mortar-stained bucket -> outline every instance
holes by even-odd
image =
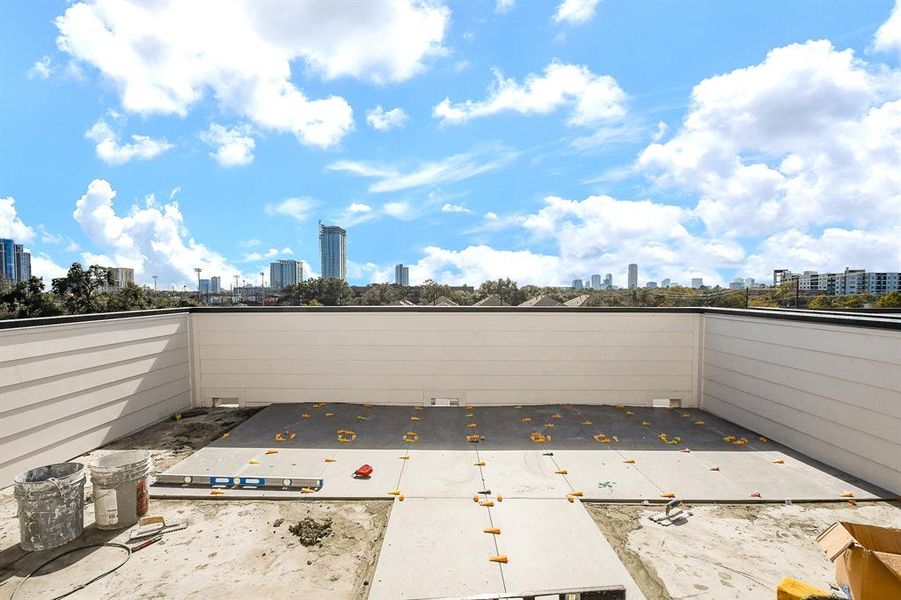
[[[84,525],[84,501],[85,467],[79,463],[59,463],[33,469],[17,475],[14,480],[14,495],[17,499],[20,528],[20,543],[23,550],[36,551],[52,549],[63,545],[75,539],[82,533]]]
[[[148,491],[152,462],[149,451],[143,450],[117,451],[100,457],[91,462],[89,466],[93,488],[93,497],[95,512],[95,524],[97,528],[107,530],[124,528],[136,523],[140,517],[146,514],[149,500]]]

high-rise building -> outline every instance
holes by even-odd
[[[740,277],[736,277],[733,281],[729,283],[729,289],[744,289],[745,285],[744,279]]]
[[[323,278],[333,278],[345,280],[346,276],[346,231],[339,226],[324,226],[320,221],[319,228],[319,234],[321,265],[321,273]]]
[[[581,279],[574,279],[572,283],[572,288],[576,290],[580,290],[583,289],[583,280]]]
[[[405,286],[409,286],[409,266],[404,266],[402,263],[395,266],[395,279],[394,283],[398,285]]]
[[[23,281],[27,281],[31,276],[31,257],[30,253],[25,251],[23,244],[17,244],[11,239],[0,239],[0,281],[5,280],[14,284]]]
[[[655,289],[658,287],[658,283],[655,281],[650,281],[646,282],[646,288],[649,289]]]
[[[604,282],[604,286],[607,290],[608,289],[612,288],[613,284],[612,274],[609,273],[605,275]]]
[[[703,286],[703,279],[701,278],[692,278],[691,281],[691,287],[694,289],[698,289]]]
[[[210,293],[218,293],[222,291],[221,284],[221,276],[214,276],[210,278]]]
[[[295,285],[302,282],[304,278],[303,273],[303,262],[291,259],[282,259],[270,264],[270,286],[275,291],[280,291],[286,287],[291,285]]]
[[[666,278],[661,281],[661,287],[666,288],[667,288],[670,286],[671,280],[668,278]]]
[[[631,289],[637,288],[638,282],[638,265],[634,263],[628,265],[628,288]]]
[[[201,294],[210,294],[210,279],[206,278],[199,279],[199,290]]]
[[[601,276],[598,274],[595,274],[591,275],[591,288],[597,290],[597,289],[601,289]]]
[[[31,276],[31,253],[25,252],[23,244],[15,244],[14,246],[16,269],[16,277],[18,282],[27,281]]]
[[[114,267],[110,267],[109,269],[112,281],[111,288],[116,289],[124,288],[129,283],[134,283],[134,269],[130,268]]]

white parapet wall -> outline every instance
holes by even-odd
[[[705,314],[703,323],[702,408],[726,419],[763,434],[811,457],[901,495],[901,331],[842,325],[802,321],[769,319],[754,315]]]
[[[181,312],[167,315],[138,316],[7,329],[0,330],[0,487],[9,486],[17,473],[39,466],[67,460],[166,418],[191,405],[190,358],[190,313]]]
[[[700,315],[691,313],[635,312],[532,311],[486,310],[461,311],[415,310],[402,311],[194,312],[195,402],[208,407],[216,402],[250,405],[304,401],[422,404],[433,398],[456,398],[461,404],[596,403],[650,405],[655,398],[679,398],[685,406],[697,406],[697,350]]]

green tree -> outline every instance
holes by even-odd
[[[98,298],[102,291],[113,283],[112,273],[110,269],[92,264],[86,271],[80,263],[73,263],[64,278],[53,280],[53,291],[62,301],[68,313],[73,314],[80,314],[98,312],[102,308]]]
[[[53,295],[44,291],[44,285],[42,279],[32,276],[28,281],[19,282],[12,286],[6,286],[0,293],[0,318],[22,318],[56,316],[64,314],[63,308]]]
[[[344,280],[333,278],[312,278],[298,284],[286,287],[278,297],[277,304],[282,305],[314,305],[335,306],[352,304],[354,297],[352,290]]]
[[[897,291],[893,291],[886,294],[877,299],[875,303],[875,307],[884,308],[901,307],[901,292]]]
[[[833,302],[833,306],[839,308],[863,308],[866,299],[860,295],[849,295],[847,296],[841,296],[836,298]]]
[[[824,295],[818,295],[812,299],[808,302],[807,307],[811,309],[823,309],[832,308],[833,306],[832,298],[828,296]]]
[[[515,306],[525,301],[528,297],[524,291],[519,288],[517,282],[507,278],[483,282],[478,289],[477,294],[480,300],[492,294],[496,294],[507,304]]]
[[[399,287],[388,284],[375,284],[367,287],[359,299],[361,305],[387,305],[406,296]]]
[[[155,307],[154,299],[150,291],[129,281],[125,286],[119,289],[101,296],[100,302],[105,304],[104,310],[108,312],[117,312],[124,311],[145,310],[150,309]]]
[[[421,288],[420,304],[430,304],[442,296],[450,297],[451,293],[450,287],[447,285],[440,284],[428,278],[423,284]]]

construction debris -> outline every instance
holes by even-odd
[[[306,547],[317,545],[321,545],[322,540],[332,533],[332,519],[325,519],[318,521],[307,516],[296,524],[289,527],[289,532],[298,537],[300,544]]]

